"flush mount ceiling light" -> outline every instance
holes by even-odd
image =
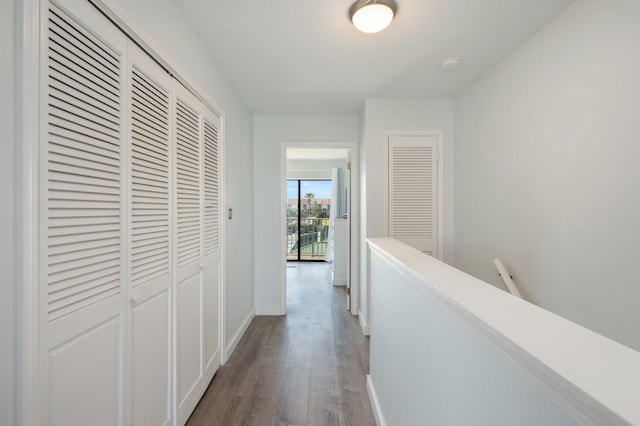
[[[375,33],[384,30],[391,22],[397,10],[397,4],[395,0],[358,0],[349,8],[349,16],[355,27],[360,31],[366,33]]]

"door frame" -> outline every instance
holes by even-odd
[[[359,307],[359,292],[360,288],[359,281],[359,218],[360,211],[359,190],[358,146],[356,142],[282,142],[281,147],[281,156],[280,161],[281,169],[280,186],[281,190],[280,199],[280,223],[281,227],[280,236],[281,240],[280,245],[281,249],[280,264],[280,315],[286,315],[286,278],[287,256],[286,252],[287,242],[286,204],[287,200],[286,184],[287,178],[287,149],[292,148],[305,149],[350,149],[351,153],[350,188],[351,186],[350,233],[350,264],[351,304],[350,311],[352,315],[357,315]]]
[[[443,156],[444,142],[444,132],[439,130],[394,130],[384,132],[384,165],[383,169],[384,181],[384,217],[385,235],[390,236],[389,227],[389,138],[395,136],[435,136],[437,139],[437,155],[436,159],[437,165],[437,201],[438,205],[437,210],[437,248],[438,252],[437,259],[444,261],[444,176]]]

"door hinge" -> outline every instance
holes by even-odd
[[[351,170],[351,162],[349,162],[351,161],[347,162],[347,170]]]

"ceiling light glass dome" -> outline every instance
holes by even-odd
[[[360,31],[366,33],[375,33],[383,30],[390,25],[397,10],[397,3],[393,0],[358,0],[353,4],[349,10],[349,15],[355,27]]]

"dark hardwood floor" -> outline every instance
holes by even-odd
[[[345,289],[330,284],[330,266],[325,263],[289,263],[287,268],[288,314],[282,317],[256,317],[251,324],[229,360],[218,372],[188,422],[188,426],[205,425],[346,425],[367,426],[375,423],[366,388],[366,376],[369,366],[369,340],[362,335],[357,318],[347,313]]]

